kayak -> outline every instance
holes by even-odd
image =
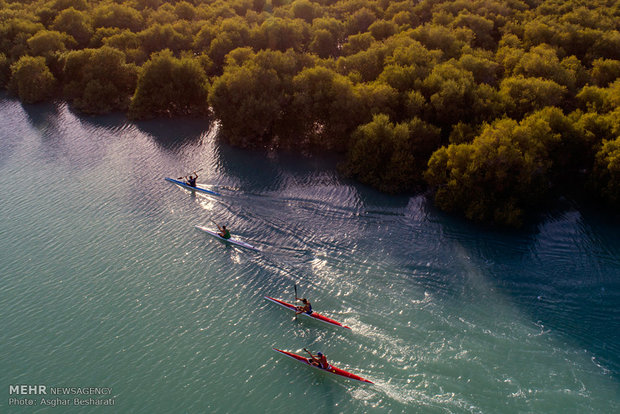
[[[216,232],[212,231],[205,227],[196,225],[195,227],[198,229],[203,231],[217,238],[222,241],[235,245],[256,251],[260,251],[257,248],[245,242],[239,240],[233,239],[232,238],[226,239],[222,237]]]
[[[193,187],[182,181],[177,180],[172,178],[166,177],[165,180],[178,185],[182,187],[190,190],[197,191],[219,196],[222,195],[218,193],[204,188],[198,187]]]
[[[342,369],[335,367],[330,364],[327,369],[321,368],[315,365],[313,365],[309,362],[310,358],[309,358],[289,352],[274,348],[272,349],[275,351],[281,353],[287,356],[305,364],[320,370],[328,372],[351,379],[359,381],[373,384],[373,382],[351,373]]]
[[[332,319],[313,311],[311,315],[304,312],[300,314],[315,319],[333,325],[342,327],[346,329],[351,329],[350,327],[342,325],[342,324]],[[265,299],[273,302],[289,309],[293,311],[297,311],[297,307],[294,305],[281,300],[266,296],[265,295]]]

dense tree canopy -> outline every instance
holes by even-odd
[[[66,80],[64,84],[64,96],[71,101],[77,108],[89,113],[102,113],[114,110],[126,110],[136,85],[137,67],[125,64],[125,55],[121,52],[109,47],[103,47],[98,49],[85,49],[71,52],[63,55],[63,76]]]
[[[22,100],[27,103],[34,103],[42,101],[52,96],[53,90],[55,83],[55,79],[47,66],[43,57],[39,57],[23,56],[11,66],[11,79],[9,85],[9,89],[17,95]]]
[[[203,68],[196,59],[188,58],[175,58],[170,50],[168,49],[152,55],[150,59],[140,70],[136,89],[129,108],[130,112],[134,117],[141,118],[150,116],[154,114],[177,115],[184,115],[192,113],[207,113],[207,98],[208,94],[206,73]]]
[[[382,190],[393,192],[418,190],[429,184],[439,206],[477,220],[517,225],[548,195],[561,192],[566,182],[581,182],[606,202],[617,205],[617,170],[620,105],[620,9],[617,2],[565,0],[174,0],[0,0],[0,83],[28,103],[62,96],[83,112],[127,111],[131,117],[175,116],[180,114],[211,115],[220,121],[222,137],[237,146],[317,148],[345,153],[344,172]]]

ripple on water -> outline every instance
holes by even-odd
[[[7,323],[3,325],[2,370],[11,381],[113,386],[123,412],[243,412],[250,406],[280,413],[298,401],[295,409],[304,412],[604,412],[618,408],[617,373],[618,337],[612,332],[619,310],[618,239],[575,212],[541,224],[537,232],[509,234],[484,231],[434,212],[422,197],[390,197],[340,181],[332,166],[234,150],[216,142],[217,129],[195,123],[158,122],[134,124],[115,116],[80,119],[64,105],[27,110],[11,101],[0,107],[7,120],[0,127],[0,190],[11,195],[0,202],[0,256],[4,270],[0,310]],[[322,350],[334,364],[370,379],[377,385],[361,385],[314,370],[275,354],[270,348]],[[295,283],[300,294],[310,298],[315,309],[352,327],[351,332],[299,317],[263,299],[264,295],[293,299]],[[201,167],[201,182],[221,187],[222,197],[196,195],[163,181],[163,177],[180,175]],[[212,225],[211,220],[229,225],[235,235],[261,248],[258,253],[232,247],[197,232],[193,225]],[[14,181],[23,166],[35,162],[28,184]]]

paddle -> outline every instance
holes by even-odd
[[[297,292],[297,287],[295,283],[294,285],[295,297],[295,301],[294,299],[293,304],[296,304],[297,298],[298,297]],[[295,313],[295,318],[297,318],[297,313]],[[296,305],[295,306],[297,309]]]
[[[199,169],[193,172],[196,173],[201,171],[205,168],[200,168],[202,169]],[[186,176],[178,177],[177,179],[179,180],[188,176],[187,174]]]
[[[219,230],[221,233],[222,234],[218,233],[219,236],[225,239],[224,234],[225,233],[224,229],[217,224],[214,220],[210,219],[211,222],[216,225]]]
[[[314,356],[304,347],[303,350],[309,354],[311,358],[308,358],[308,363],[312,365],[314,365],[316,364],[314,363],[318,363]],[[316,365],[318,367],[321,368],[320,365]]]
[[[221,232],[222,230],[221,228],[214,220],[210,219],[211,222],[216,225],[216,226]]]

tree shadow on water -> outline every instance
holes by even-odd
[[[165,150],[175,152],[188,145],[198,145],[204,134],[212,130],[213,126],[212,120],[207,119],[185,118],[176,118],[174,119],[159,119],[140,121],[135,121],[134,125],[143,133],[151,137],[158,146]]]
[[[57,120],[61,112],[62,104],[54,103],[44,103],[32,104],[20,103],[27,117],[27,119],[31,126],[43,135],[47,135],[48,130],[55,127],[57,124]]]
[[[539,325],[556,337],[563,338],[593,355],[593,362],[616,379],[620,379],[620,236],[620,227],[611,216],[601,216],[600,211],[594,212],[577,206],[572,209],[555,209],[537,223],[532,223],[522,230],[509,230],[484,227],[438,212],[442,235],[461,246],[474,267],[484,273],[485,280],[504,295],[531,320],[532,326]],[[461,275],[449,275],[444,282],[451,285],[449,291],[462,292],[470,282],[464,269]]]

